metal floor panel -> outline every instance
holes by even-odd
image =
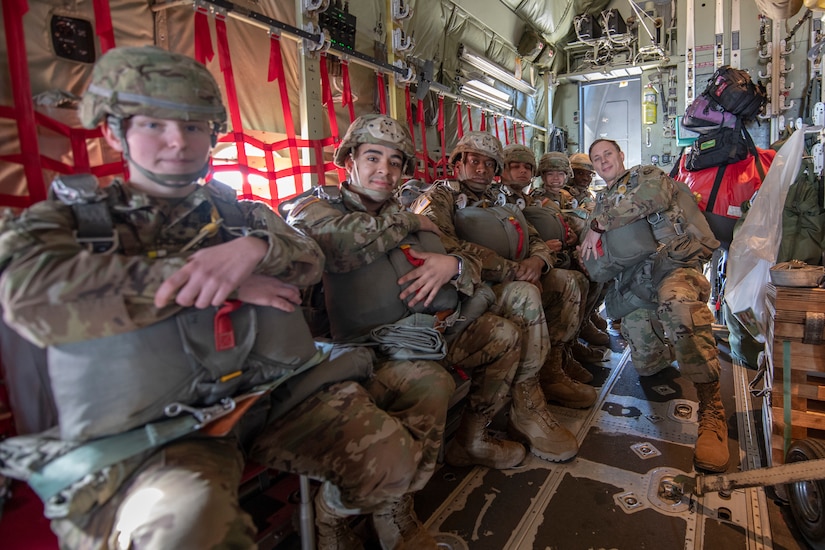
[[[626,353],[615,355],[609,368],[594,370],[601,385],[599,399],[591,409],[585,411],[551,407],[558,420],[577,435],[581,449],[576,458],[565,464],[553,464],[530,455],[522,467],[506,471],[441,466],[427,487],[416,496],[416,510],[431,531],[448,534],[442,546],[474,550],[585,549],[589,548],[679,550],[724,548],[756,550],[771,547],[764,489],[737,490],[725,495],[713,493],[700,498],[669,497],[664,482],[678,474],[693,475],[693,446],[696,436],[697,397],[694,387],[673,368],[640,380]],[[728,471],[760,466],[746,373],[736,364],[723,372],[722,391],[729,420],[731,459]],[[492,426],[504,427],[506,407]]]

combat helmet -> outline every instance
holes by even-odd
[[[415,163],[415,152],[411,136],[407,128],[391,117],[379,114],[368,114],[357,118],[350,126],[342,140],[335,151],[333,159],[336,166],[343,168],[346,160],[353,151],[361,144],[367,143],[380,145],[399,150],[404,156],[404,164],[402,171],[404,175],[413,175]]]
[[[94,128],[105,118],[109,127],[121,142],[123,157],[143,175],[152,181],[166,187],[186,187],[205,177],[209,170],[208,159],[198,171],[185,174],[160,174],[139,165],[132,159],[126,135],[124,121],[132,116],[140,115],[163,119],[210,123],[212,146],[216,145],[218,133],[225,131],[227,115],[217,83],[206,67],[192,58],[153,46],[113,48],[100,58],[93,69],[91,81],[83,96],[80,108],[81,123],[87,128]]]
[[[510,162],[522,162],[531,166],[533,170],[533,175],[536,176],[536,162],[535,155],[529,147],[521,144],[509,144],[503,148],[503,161],[505,166],[508,166]]]
[[[576,153],[569,157],[569,162],[572,169],[579,169],[587,171],[594,173],[595,171],[592,163],[589,157],[586,153]]]
[[[175,53],[153,46],[137,47],[118,47],[107,52],[94,66],[90,85],[84,94],[80,109],[81,122],[85,128],[95,128],[105,117],[126,118],[135,115],[143,115],[163,119],[212,122],[215,134],[225,131],[227,116],[218,85],[213,76],[204,65],[187,56]]]
[[[495,137],[488,132],[474,131],[467,133],[460,139],[451,153],[449,160],[450,164],[454,164],[461,159],[464,153],[472,152],[489,157],[494,159],[496,163],[496,175],[500,175],[504,167],[504,157],[501,142]]]
[[[560,171],[565,173],[568,178],[572,178],[573,174],[570,163],[566,155],[560,152],[551,152],[543,154],[539,162],[538,172],[542,175],[547,172],[552,171]]]

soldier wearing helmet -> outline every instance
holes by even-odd
[[[590,188],[595,172],[587,154],[583,153],[576,153],[570,156],[569,161],[573,176],[566,184],[565,189],[573,198],[572,204],[571,213],[585,221],[595,206],[594,196]]]
[[[389,192],[412,167],[412,141],[404,127],[385,115],[364,115],[354,121],[335,153],[335,162],[347,170],[347,178],[338,189],[326,188],[295,204],[286,221],[318,241],[327,258],[323,284],[332,339],[341,340],[370,338],[369,332],[375,325],[392,326],[415,313],[418,325],[422,319],[445,318],[447,349],[441,364],[466,371],[473,379],[461,427],[445,453],[447,462],[459,466],[482,465],[503,470],[521,464],[526,454],[522,444],[490,438],[486,430],[490,415],[501,406],[520,353],[518,329],[507,320],[486,311],[493,298],[487,287],[475,285],[479,272],[475,259],[460,252],[447,255],[439,238],[440,231],[429,217],[402,210]],[[376,380],[410,404],[405,407],[416,414],[399,418],[415,427],[416,433],[425,434],[420,445],[424,450],[411,491],[421,488],[433,471],[445,415],[447,398],[453,383],[439,380],[432,361],[400,361],[384,356],[376,369]],[[396,547],[396,541],[386,535],[400,530],[388,527],[400,521],[408,525],[404,541],[415,541],[415,548],[435,547],[422,530],[409,507],[413,499],[409,497],[372,517],[383,547]],[[347,532],[344,514],[333,514],[323,502],[318,507],[330,531]],[[456,321],[450,311],[461,301],[461,321]],[[452,290],[453,304],[444,303],[445,289]],[[394,380],[404,380],[407,389],[395,388]],[[408,191],[420,194],[418,181]],[[365,193],[366,186],[383,194]]]
[[[460,139],[450,156],[457,179],[436,182],[412,204],[412,211],[426,215],[436,222],[443,235],[442,240],[448,253],[461,254],[474,260],[481,268],[476,285],[491,285],[496,297],[491,309],[520,328],[521,352],[511,391],[513,396],[508,431],[513,439],[525,441],[534,455],[550,461],[563,461],[572,458],[579,451],[575,437],[557,422],[547,407],[547,399],[540,384],[539,375],[551,346],[544,310],[536,306],[542,302],[540,277],[553,267],[554,257],[534,228],[525,222],[520,212],[505,204],[497,205],[487,194],[495,176],[504,170],[504,152],[498,139],[486,132],[469,132]],[[483,221],[471,226],[483,233],[488,228],[507,227],[518,225],[521,245],[516,256],[504,256],[504,250],[492,247],[486,237],[498,238],[498,235],[466,234],[464,221],[474,217]],[[589,400],[588,407],[596,397],[572,392],[558,397]],[[472,426],[462,427],[464,437],[468,437]],[[489,223],[483,220],[486,215],[496,217]]]
[[[558,210],[543,207],[537,199],[524,191],[530,191],[532,178],[536,173],[535,155],[530,148],[519,144],[510,144],[504,148],[505,167],[500,186],[492,186],[488,192],[488,198],[497,202],[513,204],[522,210],[528,222],[532,225],[554,254],[554,266],[541,275],[542,298],[551,344],[550,352],[541,373],[542,389],[549,400],[587,407],[595,398],[595,390],[583,385],[593,380],[593,375],[571,356],[577,330],[582,322],[583,309],[588,290],[589,282],[583,274],[574,270],[570,247],[565,244],[576,241],[564,239],[565,235],[575,235]]]
[[[63,178],[53,184],[54,199],[38,203],[8,224],[0,239],[3,267],[0,295],[8,324],[22,335],[62,360],[51,381],[59,414],[60,440],[47,433],[0,441],[0,462],[7,466],[35,455],[41,461],[77,447],[84,455],[89,437],[119,451],[107,462],[89,462],[74,484],[64,487],[46,502],[62,547],[74,548],[118,546],[164,548],[255,547],[255,528],[250,516],[237,505],[245,454],[273,468],[324,478],[326,500],[341,509],[375,510],[404,495],[415,477],[420,438],[384,409],[392,397],[377,398],[358,383],[372,371],[373,354],[367,350],[344,351],[314,342],[301,312],[301,289],[321,280],[324,256],[314,240],[294,230],[264,204],[237,200],[235,191],[216,181],[202,181],[216,135],[226,118],[217,85],[206,67],[192,59],[153,47],[113,48],[99,59],[82,105],[86,125],[102,123],[106,141],[125,156],[130,175],[101,190],[92,177]],[[261,383],[280,385],[269,394],[238,395]],[[249,402],[259,411],[227,434]],[[209,406],[221,397],[220,406],[168,418],[164,415]],[[219,431],[206,414],[224,414]],[[434,398],[445,408],[449,386]],[[135,439],[142,432],[163,437]]]
[[[578,203],[565,187],[574,174],[566,154],[559,152],[547,152],[540,158],[538,171],[544,186],[533,194],[541,200],[543,205],[559,211],[568,227],[572,228],[570,240],[560,245],[571,250],[586,228],[586,212],[577,211]],[[608,346],[610,342],[609,335],[591,324],[590,314],[598,298],[601,288],[589,283],[589,290],[584,293],[585,299],[583,305],[586,310],[582,312],[580,323],[581,330],[572,341],[568,360],[583,361],[589,363],[598,363],[609,358],[608,350],[604,349],[596,350],[578,343],[578,337],[584,338],[587,342],[595,346]]]

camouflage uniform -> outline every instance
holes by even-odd
[[[519,329],[521,336],[521,354],[515,375],[509,428],[511,433],[528,441],[532,453],[549,460],[567,460],[577,453],[577,443],[571,433],[560,426],[546,408],[546,399],[539,385],[539,374],[550,351],[550,339],[539,289],[531,283],[515,280],[517,264],[486,247],[459,238],[456,231],[455,218],[459,201],[468,204],[482,203],[484,199],[483,193],[477,193],[466,183],[452,180],[439,182],[431,187],[413,203],[412,210],[431,218],[442,232],[442,239],[447,253],[476,258],[482,268],[474,280],[476,284],[490,283],[497,298],[491,312],[507,319]],[[451,154],[450,162],[455,163],[465,153],[473,152],[495,160],[499,174],[503,166],[501,143],[485,132],[470,132],[463,137]],[[554,257],[534,228],[530,226],[529,254],[541,258],[547,270],[554,263]]]
[[[711,286],[702,273],[702,263],[710,259],[714,247],[719,246],[687,187],[673,180],[658,168],[651,166],[637,166],[620,174],[608,189],[599,194],[592,216],[592,229],[608,231],[645,218],[659,244],[656,252],[635,266],[625,268],[609,286],[606,301],[610,309],[623,308],[622,334],[629,344],[634,365],[641,376],[651,376],[670,365],[674,355],[681,372],[696,386],[699,402],[699,423],[693,461],[697,468],[718,472],[726,470],[729,459],[727,424],[719,383],[720,367],[718,352],[712,330],[713,316],[707,305]],[[610,145],[620,154],[619,146],[612,141]],[[595,244],[587,235],[588,246]],[[599,153],[608,151],[601,146]]]
[[[684,375],[697,384],[712,382],[718,380],[720,369],[717,350],[712,332],[713,316],[707,306],[710,290],[708,281],[701,272],[701,260],[708,261],[708,257],[696,259],[693,266],[666,263],[665,273],[656,273],[650,286],[638,290],[649,296],[649,308],[640,308],[623,316],[622,333],[630,345],[634,364],[641,373],[651,374],[669,365],[672,361],[669,349],[655,329],[655,318],[661,322],[676,359]],[[608,231],[649,215],[668,210],[676,194],[673,181],[659,169],[649,166],[641,166],[625,171],[610,188],[599,194],[592,218]],[[617,294],[617,286],[609,282],[608,296]],[[671,257],[674,253],[668,247],[666,253]]]
[[[76,239],[78,225],[71,207],[53,200],[36,204],[16,219],[6,219],[0,237],[0,298],[11,327],[41,346],[94,339],[146,327],[183,311],[175,302],[159,309],[152,303],[161,284],[180,269],[195,252],[244,236],[262,239],[269,247],[254,271],[302,288],[320,280],[324,258],[315,241],[295,231],[263,204],[237,201],[234,191],[216,182],[195,186],[199,173],[186,175],[194,189],[183,198],[166,199],[137,191],[127,183],[116,181],[105,190],[105,202],[118,238],[115,250],[94,254]],[[98,476],[89,475],[80,482],[91,486],[79,491],[89,512],[54,516],[52,524],[63,546],[74,548],[150,547],[155,548],[254,548],[255,529],[249,516],[239,508],[237,488],[243,469],[242,455],[235,437],[207,438],[192,436],[147,452],[145,462],[138,456],[107,468],[111,472],[136,472],[124,483],[124,475],[110,475],[96,495]],[[381,409],[365,389],[354,382],[340,382],[314,394],[267,429],[255,446],[256,456],[286,470],[316,476],[338,484],[343,506],[374,506],[408,491],[422,450],[414,444],[421,434],[410,434],[392,414]],[[122,118],[140,114],[175,120],[211,121],[214,133],[223,127],[226,117],[217,85],[205,68],[190,58],[149,47],[112,49],[97,63],[81,117],[90,128],[108,114],[123,136]],[[243,217],[243,227],[222,227],[183,253],[207,224],[214,222],[216,211],[228,204]],[[165,176],[143,170],[156,182]],[[39,438],[48,446],[48,433]]]
[[[367,212],[359,195],[346,180],[341,184],[339,205],[333,205],[329,201],[310,198],[298,204],[292,209],[288,222],[317,241],[327,256],[326,269],[332,273],[350,272],[374,261],[400,245],[407,236],[420,231],[419,216],[401,210],[395,199],[386,201],[375,214]],[[490,313],[483,313],[449,341],[447,355],[442,362],[443,366],[469,372],[472,377],[468,410],[485,416],[491,414],[504,399],[509,389],[518,360],[518,332],[511,323]],[[454,383],[438,379],[432,374],[425,376],[430,362],[409,363],[418,373],[422,388],[429,388],[428,398],[433,410],[429,416],[419,412],[410,421],[417,433],[423,433],[423,427],[438,418],[438,430],[432,430],[428,437],[421,437],[427,452],[419,467],[421,483],[414,488],[421,488],[432,472],[441,439],[447,400],[438,400],[446,390],[448,400]],[[477,263],[473,258],[461,256],[462,272],[453,282],[466,299],[473,294],[478,270]],[[403,149],[403,144],[379,133],[364,139]],[[340,152],[348,149],[350,131],[337,152],[339,165],[344,163]],[[391,360],[375,370],[379,379],[385,369],[394,368]],[[357,130],[363,121],[381,118],[367,116],[356,121],[351,127]]]
[[[327,258],[325,269],[331,272],[349,272],[374,261],[399,245],[408,234],[416,232],[420,227],[417,217],[401,210],[393,201],[388,201],[376,216],[368,214],[362,204],[359,196],[348,189],[346,182],[340,191],[346,213],[336,208],[327,201],[310,198],[296,205],[287,220],[291,225],[316,240]],[[424,486],[432,474],[441,444],[448,402],[454,390],[454,381],[441,367],[430,361],[395,361],[389,360],[377,365],[374,378],[366,385],[369,392],[405,425],[415,436],[412,448],[419,448],[420,457],[410,472],[418,472],[410,490],[418,490]]]

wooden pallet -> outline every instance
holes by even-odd
[[[825,344],[803,343],[805,321],[809,313],[825,313],[825,289],[767,286],[767,305],[770,315],[766,345],[767,358],[772,374],[772,391],[767,404],[770,410],[771,424],[765,428],[771,445],[772,464],[784,463],[785,425],[784,413],[785,395],[784,377],[785,359],[785,342],[789,343],[790,377],[790,436],[792,440],[807,438],[825,439]]]

